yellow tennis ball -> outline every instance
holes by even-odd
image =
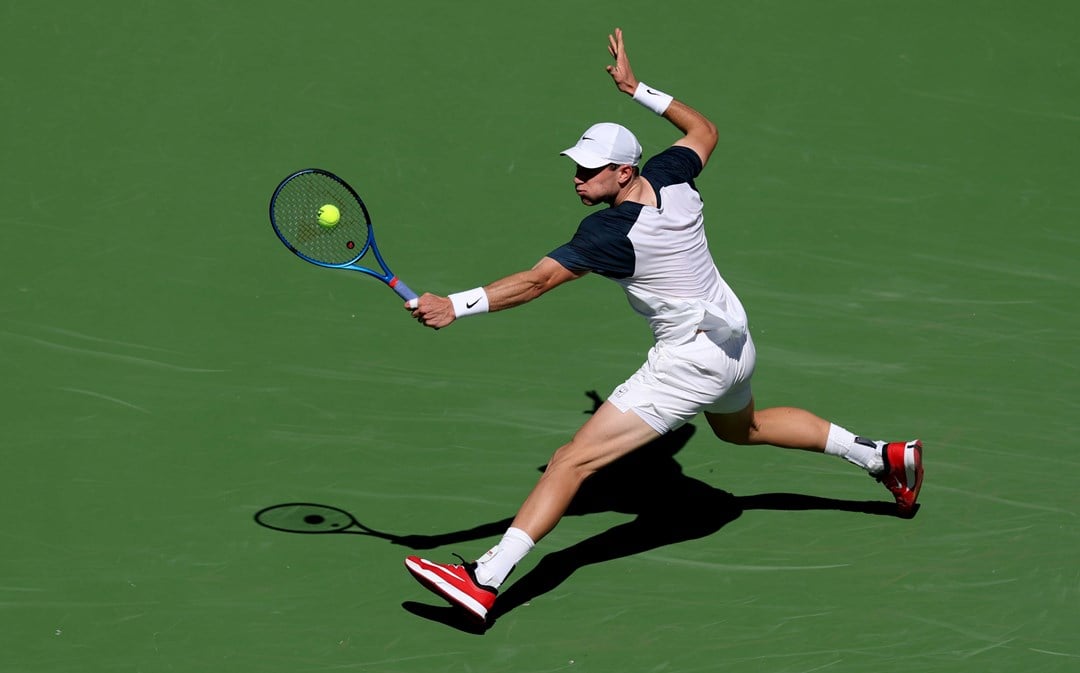
[[[321,225],[325,227],[333,227],[340,221],[340,212],[338,208],[331,204],[325,204],[318,210],[318,220]]]

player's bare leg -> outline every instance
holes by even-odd
[[[622,412],[606,401],[578,431],[571,441],[556,451],[543,474],[515,517],[512,527],[525,531],[534,542],[538,541],[554,528],[565,512],[584,480],[603,467],[657,438],[659,434],[632,411]]]
[[[485,619],[498,594],[498,589],[513,568],[560,520],[585,479],[606,465],[657,438],[659,434],[632,412],[623,413],[606,401],[579,430],[570,442],[556,451],[542,476],[520,509],[514,521],[500,542],[475,562],[456,564],[437,563],[415,556],[406,557],[405,565],[418,581],[481,620]]]
[[[731,443],[743,445],[769,444],[774,446],[823,452],[826,446],[831,423],[805,410],[792,407],[777,407],[756,411],[752,398],[750,403],[740,411],[727,414],[705,413],[706,418],[717,437]]]
[[[891,492],[897,504],[898,513],[904,516],[913,514],[923,479],[922,444],[919,440],[904,442],[886,442],[860,437],[805,410],[791,407],[779,407],[756,411],[752,400],[743,410],[728,414],[705,413],[706,418],[717,437],[731,443],[745,445],[769,444],[780,447],[822,452],[838,456],[864,469]]]

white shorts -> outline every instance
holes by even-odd
[[[756,351],[749,333],[718,344],[711,336],[712,332],[701,332],[690,342],[678,345],[659,343],[650,349],[646,362],[627,380],[612,392],[608,400],[622,412],[632,410],[659,433],[664,434],[684,424],[700,412],[731,413],[743,409],[751,400],[750,381],[755,367]]]

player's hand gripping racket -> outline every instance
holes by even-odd
[[[383,259],[377,247],[368,210],[356,191],[341,178],[325,170],[311,168],[296,172],[284,179],[275,190],[270,202],[269,213],[274,230],[283,243],[300,258],[321,267],[349,269],[362,272],[383,281],[414,308],[418,296],[406,284],[393,275]],[[370,250],[381,272],[358,263]]]

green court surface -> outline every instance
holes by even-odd
[[[693,672],[1080,671],[1080,541],[1077,452],[1080,165],[1079,10],[1074,2],[797,1],[652,3],[220,2],[9,2],[1,8],[0,355],[5,460],[0,475],[6,515],[0,538],[0,672]],[[701,179],[713,256],[750,311],[759,357],[754,389],[759,406],[800,405],[867,436],[925,441],[927,477],[916,518],[887,516],[887,492],[841,460],[765,447],[730,447],[714,439],[702,420],[591,483],[571,514],[514,572],[490,629],[469,628],[406,573],[401,560],[415,549],[440,560],[476,557],[496,541],[551,454],[586,418],[592,389],[604,396],[642,362],[650,335],[612,282],[591,276],[515,311],[469,319],[435,334],[410,320],[392,291],[356,273],[321,270],[290,255],[274,236],[265,211],[274,185],[295,169],[318,165],[348,178],[368,202],[386,260],[416,291],[462,291],[526,267],[569,238],[585,211],[571,191],[571,163],[558,155],[593,121],[619,121],[636,130],[649,156],[676,139],[675,129],[616,92],[605,72],[607,32],[621,25],[637,75],[710,115],[723,138]],[[295,501],[333,506],[394,537],[294,534],[258,525],[257,511]]]

